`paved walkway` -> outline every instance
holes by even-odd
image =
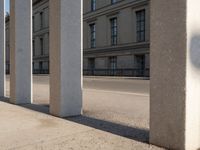
[[[38,150],[42,149],[53,150],[107,150],[146,150],[148,149],[159,150],[160,148],[147,144],[149,135],[148,128],[148,105],[148,95],[140,95],[117,91],[114,93],[111,91],[93,90],[88,88],[84,90],[84,112],[83,116],[62,119],[54,117],[48,114],[48,102],[47,98],[48,92],[48,86],[45,81],[40,77],[34,77],[34,91],[40,91],[40,94],[34,93],[35,104],[30,105],[18,106],[10,104],[5,101],[0,101],[0,146],[0,150],[9,149],[20,149],[29,150],[34,149]],[[142,107],[144,111],[140,111]],[[133,101],[135,105],[132,105]]]

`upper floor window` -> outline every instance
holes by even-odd
[[[40,12],[40,28],[42,29],[43,28],[43,24],[44,14],[43,12]]]
[[[32,44],[33,46],[33,56],[35,56],[35,40],[34,39]]]
[[[117,0],[111,0],[111,4],[113,4],[117,2]]]
[[[96,9],[96,0],[91,0],[91,11],[95,11]]]
[[[96,46],[96,27],[95,23],[91,24],[90,25],[90,40],[91,46],[90,44],[91,48],[95,48]]]
[[[32,20],[32,30],[35,31],[35,17],[33,15]]]
[[[111,28],[111,45],[117,45],[118,31],[117,18],[112,18],[111,20],[110,18]]]
[[[145,40],[145,10],[139,10],[141,11],[137,11],[136,14],[136,24],[137,30],[136,28],[137,34],[137,42],[144,42]]]

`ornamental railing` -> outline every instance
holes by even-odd
[[[83,72],[84,75],[87,76],[121,76],[136,77],[148,77],[150,76],[150,72],[149,69],[84,69]]]

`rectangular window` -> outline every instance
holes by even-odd
[[[113,57],[109,57],[110,67],[110,69],[114,70],[117,69],[117,57],[115,56],[111,56]]]
[[[40,73],[42,69],[43,71],[43,62],[41,60],[39,63],[39,67]]]
[[[33,43],[33,56],[35,56],[35,41],[34,39],[32,45]]]
[[[91,45],[91,48],[95,48],[96,46],[96,25],[94,24],[90,24],[90,34],[91,38],[90,36],[91,40],[90,38]]]
[[[115,4],[117,1],[118,0],[111,0],[111,4]]]
[[[95,58],[89,58],[88,61],[88,69],[93,69],[91,70],[95,69]]]
[[[96,0],[91,0],[91,11],[95,11],[96,9]]]
[[[40,42],[41,54],[42,56],[44,53],[44,42],[43,38],[40,38]]]
[[[32,63],[33,69],[34,71],[35,68],[35,63],[34,62]]]
[[[118,18],[112,18],[111,20],[110,18],[111,26],[111,45],[117,45],[118,32],[117,19]]]
[[[136,28],[137,34],[137,42],[144,42],[145,40],[145,10],[139,10],[141,11],[137,11],[136,14],[136,27],[137,29]]]
[[[42,12],[40,12],[40,29],[44,28],[43,27],[43,20],[44,18],[43,17],[44,13]]]
[[[145,74],[145,55],[135,55],[135,62],[136,72],[136,76],[144,76]]]
[[[32,27],[33,29],[31,30],[35,31],[35,17],[33,15],[32,20]]]

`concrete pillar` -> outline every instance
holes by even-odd
[[[10,62],[11,66],[10,77],[11,80],[10,85],[10,102],[16,104],[24,104],[31,103],[32,97],[32,0],[11,0],[10,3]]]
[[[151,58],[151,69],[150,116],[150,143],[171,149],[188,150],[200,149],[200,16],[199,18],[200,10],[199,8],[200,4],[200,0],[152,0],[151,3]]]
[[[50,61],[50,113],[56,116],[62,117],[80,115],[82,110],[82,47],[81,42],[82,44],[81,35],[82,26],[81,19],[81,12],[82,0],[50,0]]]
[[[5,2],[4,0],[0,0],[0,97],[5,97]]]

